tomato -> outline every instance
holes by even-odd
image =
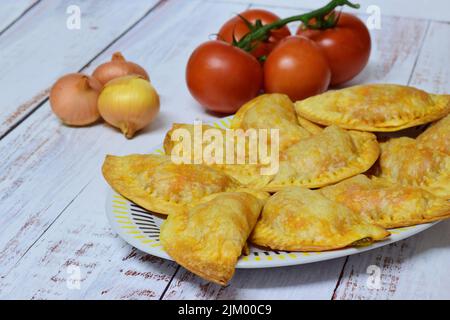
[[[235,16],[235,17],[227,21],[221,28],[218,34],[218,39],[230,43],[233,41],[233,33],[236,40],[239,40],[243,37],[250,31],[246,24],[239,16]],[[284,38],[291,35],[288,26],[281,27],[283,28],[273,30],[270,32],[270,36],[266,42],[258,43],[251,53],[257,58],[268,55],[270,52],[279,41]],[[269,24],[281,19],[278,16],[269,11],[260,9],[250,9],[239,14],[253,24],[255,24],[257,20],[260,20],[263,25]]]
[[[290,36],[281,41],[275,48],[268,57],[264,65],[264,84],[266,93],[282,93],[286,94],[294,101],[301,100],[313,95],[324,92],[329,86],[331,76],[331,72],[326,59],[320,48],[313,41],[301,36]]]
[[[209,41],[199,46],[192,54],[187,64],[186,77],[187,85],[193,97],[202,105],[209,110],[222,113],[233,113],[241,107],[246,102],[257,96],[262,86],[263,78],[262,67],[256,58],[250,54],[226,42],[214,40],[215,41]]]
[[[341,13],[337,25],[333,28],[321,30],[304,29],[300,27],[296,34],[307,37],[314,41],[323,49],[328,61],[332,72],[331,85],[336,86],[352,79],[363,70],[367,63],[370,55],[371,47],[371,41],[369,31],[363,22],[355,16],[347,13]]]

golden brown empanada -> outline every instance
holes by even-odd
[[[381,144],[381,154],[379,162],[380,168],[380,177],[385,178],[392,182],[396,182],[405,185],[420,187],[438,196],[446,198],[450,198],[450,156],[436,149],[421,144],[414,139],[406,137],[389,139],[388,141]]]
[[[322,194],[331,200],[341,203],[360,215],[369,222],[373,223],[385,228],[392,228],[409,226],[429,222],[450,217],[450,203],[444,199],[436,196],[420,188],[407,186],[391,183],[383,179],[375,178],[370,179],[364,175],[358,175],[334,185],[321,189]]]
[[[178,263],[187,269],[207,280],[224,285],[232,278],[238,258],[244,249],[248,237],[255,225],[268,194],[253,192],[230,192],[212,195],[196,206],[170,215],[161,228],[160,240],[166,252]]]
[[[191,151],[191,155],[190,159],[193,164],[194,158],[194,147],[195,131],[194,129],[196,125],[192,124],[174,123],[169,131],[166,133],[163,144],[164,150],[166,155],[171,155],[172,151],[176,152],[175,147],[179,144],[184,142],[181,136],[179,137],[175,136],[175,132],[178,130],[186,130],[191,138],[189,144]],[[223,142],[222,146],[223,150],[226,150],[225,139],[226,135],[226,131],[222,128],[218,128],[208,125],[202,124],[200,133],[202,136],[202,147],[204,148],[212,142],[207,139],[203,139],[203,135],[204,131],[209,130],[214,130],[220,135]],[[200,128],[199,124],[197,128]],[[177,154],[175,155],[182,156]]]
[[[163,214],[171,214],[182,209],[187,205],[193,205],[204,197],[215,193],[238,189],[240,185],[236,180],[221,172],[207,166],[183,164],[179,165],[173,163],[168,156],[154,155],[132,155],[120,157],[107,155],[102,169],[105,179],[114,190],[130,200],[148,210]]]
[[[434,123],[421,134],[417,138],[417,142],[423,146],[435,149],[448,155],[450,155],[450,114],[444,118]]]
[[[218,157],[221,161],[218,163],[213,156],[210,160],[202,158],[203,163],[223,172],[232,177],[247,187],[255,188],[257,189],[261,188],[269,182],[271,177],[267,175],[260,175],[262,165],[256,163],[252,164],[249,157],[249,153],[248,138],[244,144],[244,164],[239,164],[235,163],[231,164],[227,164],[226,154],[227,150],[226,143],[226,130],[203,124],[202,129],[204,133],[207,130],[215,130],[217,134],[221,136],[222,157]],[[191,139],[189,143],[191,150],[191,154],[190,161],[194,162],[194,125],[190,124],[174,124],[170,130],[167,133],[164,140],[164,149],[166,154],[171,156],[172,152],[177,153],[175,148],[184,142],[177,137],[173,135],[175,131],[181,129],[187,130]],[[203,139],[202,147],[204,151],[212,142],[208,139]],[[235,139],[234,148],[234,158],[236,162],[238,152],[237,139]]]
[[[322,251],[342,248],[358,243],[368,243],[386,238],[389,234],[385,229],[367,222],[359,215],[340,203],[329,200],[317,190],[313,191],[302,187],[288,187],[275,194],[266,202],[261,216],[250,238],[251,243],[277,250],[300,251]]]
[[[347,131],[336,126],[331,126],[324,129],[321,133],[300,141],[280,154],[280,167],[278,172],[267,186],[263,188],[266,191],[274,192],[293,185],[315,188],[331,184],[366,171],[370,168],[377,159],[379,154],[379,147],[375,135],[370,133],[355,131]]]
[[[338,125],[343,128],[379,132],[397,131],[406,128],[430,122],[441,118],[450,112],[450,95],[429,94],[424,91],[411,87],[389,84],[371,84],[367,85],[361,85],[334,91],[330,91],[295,103],[295,108],[298,115],[323,125]]]
[[[298,122],[293,103],[288,96],[281,94],[264,94],[252,100],[241,107],[235,115],[231,123],[231,129],[279,129],[279,145],[281,150],[307,137],[311,136],[310,132],[300,126]]]
[[[313,135],[321,133],[323,131],[324,127],[317,124],[300,116],[298,116],[297,119],[298,121],[300,126],[301,126]]]

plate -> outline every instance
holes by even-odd
[[[106,205],[106,215],[112,227],[126,242],[144,252],[164,259],[173,260],[163,249],[159,241],[160,225],[165,220],[163,216],[150,212],[129,201],[110,188],[107,190]],[[236,268],[266,268],[297,265],[338,258],[371,250],[408,238],[429,228],[439,222],[434,222],[415,226],[394,229],[390,229],[391,235],[387,240],[375,243],[366,247],[341,249],[332,251],[320,252],[297,252],[265,250],[250,245],[250,250],[249,255],[242,255],[238,262]],[[228,128],[230,124],[231,116],[220,120],[213,124],[215,127]],[[159,145],[148,153],[162,154],[164,153],[162,145]]]

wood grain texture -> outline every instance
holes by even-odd
[[[372,44],[372,50],[368,65],[359,75],[344,85],[349,86],[362,83],[373,83],[380,82],[402,84],[407,83],[413,69],[426,33],[428,22],[424,20],[411,19],[407,18],[386,17],[383,22],[383,26],[381,30],[371,30]],[[365,15],[360,17],[365,20]],[[414,37],[409,36],[414,33]]]
[[[111,231],[104,213],[104,203],[98,199],[99,190],[106,190],[103,180],[97,178],[84,189],[64,212],[61,216],[37,242],[8,275],[2,279],[0,287],[0,297],[12,299],[158,299],[168,284],[176,268],[176,264],[167,262],[158,258],[144,254],[131,247]],[[74,271],[79,269],[79,279]],[[79,280],[79,286],[75,285],[75,280]]]
[[[450,259],[450,221],[445,221],[416,236],[398,243],[355,256],[349,257],[341,283],[336,292],[335,299],[450,299],[450,271],[448,267]],[[432,22],[429,28],[409,83],[414,86],[434,92],[450,93],[450,74],[447,66],[443,62],[448,60],[448,52],[450,52],[450,25],[444,23]],[[368,276],[366,272],[369,265],[375,265],[381,269],[381,287],[377,289],[370,289],[366,283]]]
[[[187,60],[194,47],[208,38],[209,34],[234,13],[242,10],[245,6],[233,4],[205,4],[201,1],[188,1],[176,0],[163,3],[90,65],[88,71],[109,58],[112,52],[120,50],[129,58],[142,64],[148,71],[161,96],[162,111],[154,123],[132,140],[127,140],[116,130],[104,124],[82,128],[65,127],[53,116],[47,102],[0,142],[0,152],[2,159],[0,166],[0,199],[3,213],[0,217],[0,274],[1,280],[0,297],[55,298],[71,297],[158,298],[162,293],[166,279],[161,275],[170,276],[174,273],[172,264],[137,253],[128,245],[111,233],[104,214],[105,188],[100,168],[106,154],[124,154],[144,152],[161,143],[165,133],[173,122],[193,122],[197,117],[207,121],[217,118],[207,114],[190,97],[184,83],[184,71]],[[90,275],[85,280],[81,290],[68,290],[65,285],[67,262],[73,259]],[[32,294],[18,288],[22,283],[23,270],[27,270],[36,265],[33,283],[28,289]],[[78,260],[76,252],[87,245],[90,249],[86,252],[86,263],[82,257]],[[179,27],[185,20],[186,14],[191,17],[191,23],[183,28],[182,34]],[[62,251],[54,253],[49,249],[61,245]],[[50,286],[51,278],[56,275],[60,280]],[[204,17],[211,15],[217,18],[204,21]],[[67,236],[79,229],[77,236]],[[122,259],[131,252],[132,259]],[[117,279],[112,288],[111,278]],[[157,261],[149,265],[148,260]]]
[[[224,299],[250,299],[273,300],[314,299],[327,300],[331,297],[344,262],[345,258],[330,260],[332,261],[321,262],[298,266],[266,269],[237,269],[233,279],[227,287],[223,287],[203,280],[182,268],[179,269],[177,273],[166,292],[163,298],[168,300],[177,299],[199,299],[197,300]]]
[[[102,50],[148,12],[159,1],[155,0],[146,1],[142,0],[133,1],[124,6],[122,1],[52,1],[46,0],[38,3],[24,16],[0,36],[0,58],[2,70],[0,77],[0,85],[8,94],[3,96],[0,105],[0,137],[16,124],[47,97],[49,89],[56,79],[66,73],[78,71],[90,61]],[[81,30],[71,30],[67,28],[66,21],[69,16],[66,12],[68,5],[78,5],[81,11]]]
[[[410,78],[410,84],[432,92],[441,93],[450,93],[450,71],[449,64],[450,60],[449,56],[450,52],[450,24],[438,22],[431,22],[428,31],[427,36],[424,42],[422,49],[418,58],[416,66]]]
[[[32,6],[38,2],[38,0],[9,0],[0,2],[0,35],[8,28],[22,17],[22,15],[26,13]]]

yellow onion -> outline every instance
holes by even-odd
[[[99,97],[98,104],[99,111],[104,120],[113,126],[119,128],[127,138],[132,138],[137,131],[145,127],[155,118],[159,111],[160,102],[158,94],[151,84],[140,76],[133,75],[119,78],[112,80],[105,85]]]
[[[95,78],[79,73],[71,73],[73,74],[68,74],[58,79],[51,89],[50,94],[50,102],[53,112],[60,118],[62,122],[68,125],[77,126],[89,125],[97,121],[100,117],[100,116],[97,106],[97,102],[102,86]]]
[[[142,76],[144,79],[149,80],[149,77],[147,73],[142,67],[135,63],[126,60],[120,52],[117,52],[113,54],[111,61],[105,63],[97,67],[92,75],[103,85],[116,78],[128,75],[133,75],[133,74]]]

